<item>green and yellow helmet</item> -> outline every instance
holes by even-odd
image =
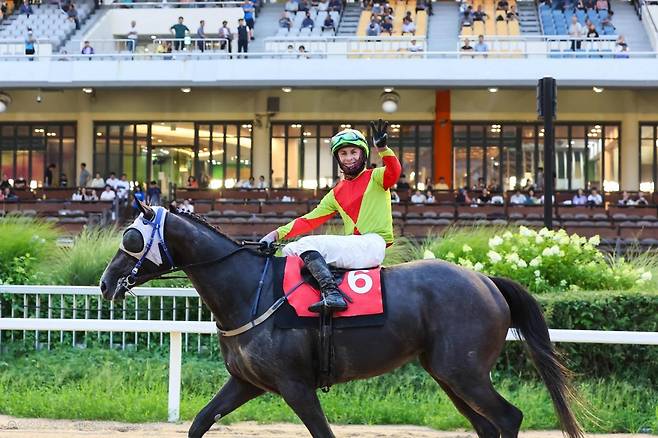
[[[354,146],[358,147],[364,151],[365,157],[367,159],[369,155],[369,148],[368,143],[364,135],[359,130],[347,128],[334,135],[331,139],[331,152],[334,156],[339,149],[346,146]]]

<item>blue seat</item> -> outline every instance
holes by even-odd
[[[609,15],[607,10],[600,10],[598,14],[598,16],[601,20],[606,19]]]
[[[562,54],[561,54],[560,50],[555,49],[551,49],[549,54],[549,58],[558,59],[562,58]]]

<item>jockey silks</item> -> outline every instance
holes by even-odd
[[[344,223],[345,235],[377,233],[390,245],[394,240],[391,202],[389,189],[397,182],[401,172],[401,165],[391,148],[386,148],[378,153],[385,166],[373,169],[366,169],[358,176],[353,179],[340,181],[331,191],[324,196],[317,207],[310,212],[276,229],[279,239],[288,239],[308,232],[318,227],[329,220],[338,212]]]

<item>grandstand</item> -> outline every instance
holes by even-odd
[[[479,0],[462,5],[451,1],[395,0],[387,4],[293,0],[286,2],[253,3],[258,11],[246,54],[237,54],[238,20],[245,17],[245,2],[163,3],[156,2],[76,3],[79,30],[58,4],[33,4],[31,16],[12,5],[0,25],[0,171],[10,193],[2,195],[2,213],[43,216],[75,233],[83,227],[124,220],[133,213],[129,204],[120,200],[109,202],[72,200],[84,162],[103,187],[112,173],[145,190],[158,187],[161,203],[191,198],[196,211],[236,236],[253,237],[310,209],[339,176],[327,148],[329,138],[345,126],[366,130],[368,121],[385,115],[391,122],[391,145],[401,160],[411,192],[398,190],[401,201],[394,206],[396,227],[406,235],[420,237],[450,225],[470,223],[539,225],[542,209],[538,205],[517,206],[510,202],[516,186],[534,189],[540,198],[543,160],[543,132],[536,115],[536,80],[546,74],[557,77],[559,87],[556,144],[557,224],[585,235],[599,233],[611,242],[639,241],[649,244],[658,237],[654,189],[658,168],[655,144],[658,140],[658,80],[647,73],[657,68],[657,6],[611,1],[608,9],[528,2]],[[603,191],[603,203],[591,207],[568,205],[577,189]],[[464,187],[473,198],[482,196],[482,180],[503,203],[464,203],[458,190]],[[568,36],[572,15],[582,26],[590,20],[599,37]],[[645,191],[648,205],[618,205],[621,190],[635,198]],[[435,187],[433,204],[411,203],[415,188],[424,191]],[[172,34],[171,28],[180,16],[188,29],[181,38]],[[35,53],[26,54],[27,26],[33,29]],[[468,7],[486,14],[484,21],[464,19]],[[242,190],[254,184],[262,176],[264,190]],[[461,51],[467,37],[479,51]],[[87,40],[95,52],[80,54]],[[380,28],[375,36],[368,29],[373,21]],[[224,20],[231,36],[219,31]],[[328,16],[335,26],[321,28]],[[197,32],[203,19],[206,30]]]

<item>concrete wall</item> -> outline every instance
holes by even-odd
[[[290,93],[283,93],[280,89],[258,90],[244,90],[211,88],[195,89],[187,95],[177,89],[97,89],[93,98],[80,90],[42,91],[43,103],[36,103],[37,90],[10,91],[13,103],[7,112],[0,115],[0,121],[76,121],[78,125],[78,162],[92,163],[93,121],[214,121],[235,120],[254,121],[254,175],[269,175],[269,122],[274,121],[355,121],[386,117],[382,112],[379,98],[382,89],[355,89],[329,88],[318,90],[294,90]],[[558,121],[613,121],[621,123],[622,167],[621,172],[623,189],[636,189],[638,185],[638,122],[643,121],[658,121],[658,90],[607,90],[599,94],[586,90],[574,90],[562,89],[558,97]],[[507,121],[535,121],[535,90],[500,90],[497,94],[483,90],[454,90],[451,97],[452,119],[458,121],[474,120]],[[401,100],[398,112],[388,118],[395,121],[434,121],[435,91],[430,89],[399,90]],[[271,117],[266,114],[267,96],[280,96],[280,112]]]

